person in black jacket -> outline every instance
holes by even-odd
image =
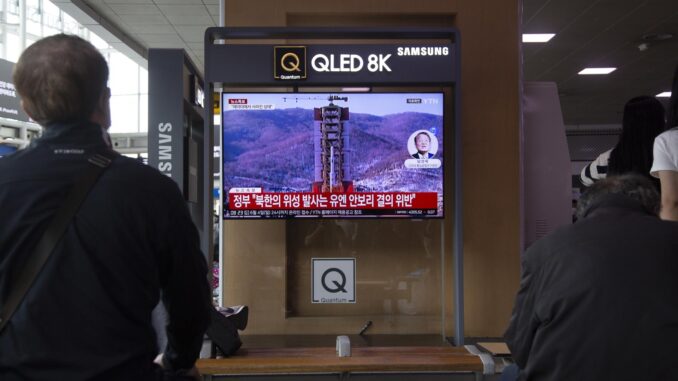
[[[198,376],[194,364],[199,355],[212,304],[205,260],[200,250],[198,233],[178,188],[172,180],[134,159],[111,153],[115,158],[93,187],[30,289],[0,336],[0,380],[154,380],[166,374]],[[42,39],[24,50],[15,68],[14,81],[25,111],[44,128],[44,134],[25,149],[0,159],[0,307],[13,286],[14,277],[24,265],[55,212],[86,167],[88,158],[97,153],[111,151],[105,130],[110,126],[108,68],[102,55],[88,42],[78,37],[60,34]],[[153,362],[159,352],[150,314],[161,298],[168,310],[167,345],[159,358],[164,370]]]
[[[658,219],[660,200],[655,187],[646,176],[634,174],[609,177],[596,183],[582,196],[577,211],[579,219],[575,224],[564,227],[533,244],[522,257],[522,277],[511,320],[505,338],[515,361],[521,370],[519,380],[678,380],[678,368],[674,366],[675,344],[678,340],[678,276],[678,223]]]

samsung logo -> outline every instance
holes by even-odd
[[[400,56],[449,56],[449,47],[397,47],[397,55]]]

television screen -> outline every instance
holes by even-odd
[[[443,218],[443,93],[222,93],[222,145],[223,217],[227,219],[256,218],[349,217],[380,217]]]

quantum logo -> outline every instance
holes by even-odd
[[[274,78],[280,80],[295,80],[306,79],[307,75],[306,70],[306,46],[276,46],[274,49]]]

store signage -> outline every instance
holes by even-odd
[[[334,53],[329,55],[322,54],[316,54],[311,61],[311,65],[314,71],[319,72],[350,72],[354,73],[360,71],[364,68],[371,72],[392,71],[386,63],[391,56],[391,54],[371,54],[367,56],[367,59],[363,59],[359,54],[341,54],[335,57]],[[363,64],[367,61],[367,65]]]
[[[373,44],[351,45],[341,45],[337,44],[294,46],[252,45],[216,45],[206,51],[206,81],[216,80],[233,86],[244,85],[278,85],[282,82],[302,85],[331,85],[329,86],[392,84],[402,85],[415,84],[420,86],[437,85],[454,82],[457,74],[455,45],[451,43],[438,44],[402,44],[380,45]],[[239,57],[238,61],[232,58]]]
[[[317,46],[308,47],[312,52],[310,60],[310,68],[313,73],[357,73],[363,71],[373,73],[385,73],[393,71],[389,63],[402,57],[420,57],[424,58],[437,57],[445,57],[450,55],[450,46],[387,46],[389,53],[382,53],[376,50],[384,50],[381,46],[372,47],[375,51],[365,50],[365,46],[356,46],[354,50],[350,50],[346,53],[334,53],[343,50],[332,46],[321,47]],[[307,70],[306,57],[307,53],[306,46],[274,46],[274,63],[273,68],[274,78],[278,80],[305,80],[307,76]]]
[[[158,170],[169,177],[172,177],[172,124],[168,121],[163,123],[159,123],[158,128]]]
[[[338,304],[347,303],[356,303],[355,290],[355,258],[312,258],[312,303]]]
[[[30,120],[27,114],[23,110],[20,105],[20,99],[15,89],[12,78],[14,63],[0,59],[0,117],[28,122]]]

